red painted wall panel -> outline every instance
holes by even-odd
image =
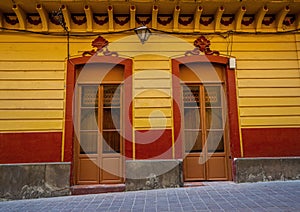
[[[245,157],[277,157],[296,156],[300,156],[300,128],[244,128],[242,130],[242,134],[244,154]]]
[[[227,91],[228,119],[229,129],[230,145],[231,157],[234,158],[241,157],[240,136],[238,118],[238,113],[237,94],[236,87],[235,72],[234,70],[230,70],[227,66],[226,73],[226,87]]]
[[[61,152],[62,132],[24,132],[20,133],[0,133],[0,164],[9,163],[21,163],[44,162],[57,162],[61,161]]]
[[[170,129],[167,129],[163,130],[143,130],[135,131],[135,147],[136,159],[172,159],[172,130]]]

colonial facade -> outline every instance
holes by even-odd
[[[197,185],[204,181],[232,180],[238,182],[249,182],[273,180],[299,179],[300,132],[300,1],[257,1],[253,0],[241,1],[230,0],[194,1],[185,0],[175,1],[164,0],[100,1],[33,1],[25,0],[13,1],[5,0],[0,2],[0,191],[0,198],[30,198],[34,197],[173,187]],[[138,32],[141,26],[148,31]]]

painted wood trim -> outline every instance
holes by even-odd
[[[131,7],[130,5],[130,29],[136,28],[135,27],[135,21],[136,23],[135,19],[136,13],[136,8],[133,4]]]
[[[64,154],[64,161],[71,162],[73,159],[73,139],[74,135],[73,120],[72,113],[73,115],[73,97],[75,85],[76,78],[75,77],[76,65],[82,65],[88,63],[102,63],[119,64],[124,65],[124,88],[126,95],[124,107],[124,113],[125,111],[124,119],[125,147],[125,157],[131,159],[132,157],[132,148],[131,150],[132,142],[132,86],[132,60],[118,57],[108,56],[94,56],[92,57],[88,56],[70,59],[67,63],[67,72],[66,95],[66,100],[65,123],[65,144],[63,148]]]
[[[4,13],[0,12],[0,26],[2,29],[3,25],[3,14]],[[2,31],[2,30],[1,29],[1,31]]]
[[[0,90],[0,100],[21,100],[19,101],[26,100],[62,100],[64,99],[63,90],[26,90],[26,92],[23,90],[12,90],[6,89],[8,90]],[[4,105],[6,104],[4,103],[3,103]]]
[[[25,30],[26,28],[26,15],[23,9],[18,5],[16,5],[14,4],[12,8],[12,9],[15,13],[19,21],[19,29],[21,30]]]
[[[178,63],[179,64],[198,62],[211,63],[215,63],[224,64],[224,65],[228,63],[228,58],[226,57],[221,56],[207,55],[197,55],[193,56],[187,56],[176,58],[174,58]]]
[[[270,97],[270,96],[267,98],[264,96],[255,97],[251,98],[239,98],[239,106],[262,106],[299,106],[299,104],[300,100],[299,93],[297,97],[289,96],[287,97],[283,95],[284,96],[278,97]]]
[[[295,23],[296,27],[296,29],[299,29],[300,27],[300,14],[297,14]]]
[[[152,9],[152,27],[153,29],[157,29],[157,22],[158,8],[155,4]]]
[[[108,19],[109,17],[108,26],[108,32],[112,32],[114,31],[114,27],[113,12],[113,7],[114,6],[110,5],[107,7]]]
[[[174,32],[178,32],[179,30],[178,25],[179,27],[179,22],[178,22],[179,20],[180,8],[179,6],[175,6],[173,14],[173,30]]]
[[[287,14],[289,13],[290,9],[288,6],[285,6],[276,16],[276,23],[277,31],[281,31],[285,30],[283,28],[283,22]]]
[[[300,126],[300,115],[290,115],[288,116],[275,116],[269,117],[271,116],[252,117],[245,117],[241,118],[241,126],[244,127],[250,128],[253,127],[274,127],[279,126],[277,127],[284,126],[290,127],[295,126]]]
[[[204,9],[200,6],[199,5],[195,11],[194,16],[194,32],[200,32],[200,20],[203,10]]]
[[[225,9],[223,8],[225,7],[222,6],[218,7],[218,8],[215,13],[214,19],[215,23],[215,32],[219,32],[220,31],[221,19]]]
[[[267,6],[265,6],[261,7],[261,8],[255,16],[255,28],[257,32],[260,32],[262,27],[262,22],[266,13],[268,12],[268,10]]]
[[[63,119],[63,111],[61,110],[50,109],[48,110],[17,110],[11,109],[13,110],[0,110],[0,120],[7,120],[5,121],[12,120],[56,120]]]
[[[61,7],[65,23],[68,31],[69,31],[73,30],[71,28],[71,21],[70,12],[66,5],[62,5]]]
[[[247,11],[245,6],[241,6],[243,7],[240,7],[235,16],[236,20],[236,25],[235,27],[236,31],[241,31],[241,28],[242,20],[246,11]]]
[[[238,100],[236,80],[236,72],[237,71],[229,69],[227,65],[226,68],[226,77],[227,99],[228,109],[229,129],[230,145],[231,157],[233,158],[242,157],[243,155],[243,143],[242,138],[240,134],[239,112],[238,109]]]
[[[291,100],[287,97],[299,97],[300,95],[300,88],[253,88],[249,87],[251,88],[239,88],[238,92],[240,97],[248,97],[257,98],[258,102],[257,100],[257,105],[268,105],[273,103],[273,106],[280,105],[285,105],[285,103],[290,102],[292,106],[296,103],[293,101],[289,101]],[[275,97],[282,97],[281,102],[279,102],[279,100]],[[265,103],[261,97],[268,97],[270,98],[265,98]],[[251,104],[248,106],[255,106],[256,104]],[[244,101],[253,101],[249,99]],[[298,104],[299,106],[299,101]]]
[[[30,61],[30,64],[27,60],[27,62],[21,61],[0,61],[0,70],[7,71],[26,71],[28,70],[33,71],[38,70],[36,71],[41,71],[42,68],[40,67],[45,67],[44,71],[53,71],[64,70],[64,62],[62,61],[49,62],[47,61]]]
[[[48,26],[49,21],[48,14],[44,7],[40,4],[37,4],[36,7],[36,9],[39,14],[41,18],[42,26],[42,31],[47,32],[49,29],[49,24]]]
[[[64,80],[64,71],[27,71],[25,72],[16,70],[16,71],[10,70],[12,71],[1,71],[0,69],[0,80],[21,80],[19,81],[28,80]]]
[[[231,157],[241,157],[242,153],[242,144],[240,139],[239,120],[237,99],[236,80],[236,75],[235,70],[230,70],[228,66],[228,58],[220,56],[215,56],[207,55],[205,56],[190,56],[172,59],[172,65],[173,83],[172,87],[173,91],[173,114],[182,114],[181,108],[178,104],[181,100],[180,99],[180,90],[179,67],[180,64],[196,62],[209,62],[223,64],[225,67],[227,98],[228,109],[229,127],[230,146]],[[179,137],[175,140],[179,139],[179,142],[175,144],[176,148],[175,155],[177,156],[177,151],[182,153],[182,145],[181,124],[181,120],[180,116],[174,116],[174,129],[175,139],[177,135]]]
[[[21,132],[24,131],[33,131],[31,132],[38,131],[61,131],[62,127],[62,119],[50,119],[52,120],[43,119],[41,120],[37,119],[35,120],[0,120],[0,131],[6,132],[17,131]]]
[[[84,11],[86,16],[87,22],[87,26],[86,31],[88,32],[92,32],[93,30],[93,12],[90,6],[89,5],[85,5],[84,7]]]
[[[300,116],[300,105],[298,106],[294,106],[278,107],[274,106],[266,107],[256,106],[258,107],[240,107],[240,116],[243,117],[257,117],[264,116],[266,119],[268,115],[269,116],[271,117],[274,116]]]

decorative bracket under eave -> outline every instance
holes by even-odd
[[[97,54],[101,53],[105,56],[118,56],[118,54],[117,52],[113,52],[109,51],[107,45],[108,47],[109,42],[104,38],[102,36],[98,36],[92,43],[92,47],[96,48],[96,50],[94,49],[90,51],[87,51],[83,52],[82,56],[90,55],[91,56],[95,56],[93,55],[100,56]],[[104,49],[105,47],[105,51]]]
[[[219,51],[211,50],[209,46],[210,46],[210,41],[203,36],[203,35],[199,37],[194,41],[194,46],[197,47],[193,49],[195,50],[190,50],[185,52],[185,56],[192,55],[200,55],[202,51],[205,55],[218,55],[220,54]]]
[[[42,26],[42,30],[43,32],[47,32],[49,30],[49,26],[48,22],[49,24],[48,16],[49,16],[47,12],[44,7],[40,4],[37,4],[36,7],[36,9],[39,14],[41,18]]]

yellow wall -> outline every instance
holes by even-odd
[[[63,126],[64,95],[65,73],[65,45],[61,43],[56,43],[59,39],[49,39],[49,37],[44,37],[24,34],[20,35],[1,33],[0,38],[0,131],[61,131]]]
[[[65,61],[67,54],[66,38],[41,35],[10,33],[1,32],[0,37],[0,131],[61,131],[63,127],[65,84]],[[238,99],[240,114],[240,122],[242,127],[283,127],[300,126],[300,35],[292,34],[280,35],[238,35],[225,39],[216,35],[206,36],[212,41],[211,49],[219,50],[222,54],[237,57],[237,71]],[[149,127],[149,121],[144,118],[150,115],[155,122],[153,126],[159,127],[164,122],[167,127],[171,127],[171,96],[170,59],[179,56],[183,56],[185,51],[194,49],[192,43],[198,36],[186,35],[180,38],[165,34],[153,34],[144,45],[140,44],[133,32],[121,35],[103,35],[106,39],[110,41],[109,50],[118,52],[121,57],[130,57],[134,60],[133,71],[136,75],[133,82],[134,94],[134,127],[143,129]],[[87,37],[83,38],[70,38],[70,56],[80,56],[83,51],[91,49],[91,41],[96,37]],[[153,105],[159,107],[162,113],[153,111]],[[152,92],[142,92],[144,88],[147,89],[150,85]],[[141,71],[145,74],[137,74]]]
[[[299,35],[292,35],[280,35],[248,36],[242,35],[234,37],[233,51],[232,53],[237,59],[237,76],[240,116],[241,127],[287,127],[300,126],[300,62],[299,58],[300,48]]]
[[[171,114],[172,109],[171,86],[172,84],[171,79],[170,66],[170,62],[168,57],[163,57],[152,55],[142,55],[134,58],[133,85],[133,99],[134,97],[133,112],[134,120],[133,125],[135,129],[163,128],[172,128],[172,118]]]

